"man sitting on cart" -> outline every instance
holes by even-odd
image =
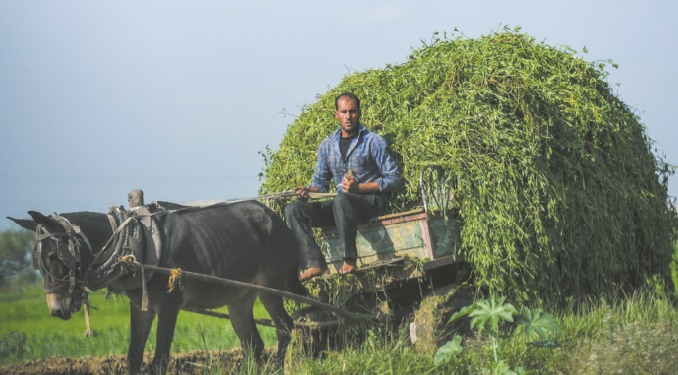
[[[300,267],[303,271],[299,277],[302,281],[328,273],[328,268],[320,248],[313,238],[312,227],[323,227],[336,226],[339,234],[339,243],[344,253],[344,263],[338,271],[341,275],[355,272],[357,265],[357,248],[356,243],[357,225],[383,214],[386,205],[385,192],[395,190],[400,184],[400,172],[396,163],[389,151],[385,140],[380,136],[366,129],[360,122],[360,101],[353,93],[345,92],[335,98],[335,117],[339,122],[340,128],[326,138],[320,145],[313,179],[309,186],[299,186],[295,188],[298,200],[285,207],[285,216],[288,224],[294,232],[300,244]],[[336,186],[337,194],[332,200],[313,202],[309,202],[309,192],[327,192],[331,178]]]

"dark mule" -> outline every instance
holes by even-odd
[[[275,289],[304,292],[297,278],[298,245],[294,235],[280,217],[259,202],[249,202],[216,205],[198,209],[189,209],[157,215],[163,250],[159,266],[184,270],[253,284]],[[228,306],[232,325],[244,350],[259,359],[265,347],[253,319],[253,304],[258,296],[275,323],[278,341],[277,362],[282,365],[294,323],[284,308],[282,297],[241,288],[230,288],[188,279],[182,281],[183,286],[168,294],[168,276],[156,273],[146,285],[148,298],[148,311],[142,311],[142,289],[125,290],[130,299],[131,331],[128,355],[128,369],[131,374],[140,372],[143,359],[143,352],[154,318],[158,316],[156,348],[151,367],[153,373],[166,371],[178,313],[182,307],[216,308],[224,305]],[[71,213],[49,218],[37,212],[28,211],[33,220],[10,219],[27,229],[35,230],[37,242],[34,254],[34,265],[43,273],[48,306],[52,315],[67,319],[81,307],[85,287],[92,288],[88,283],[91,264],[113,233],[107,215],[88,212]]]

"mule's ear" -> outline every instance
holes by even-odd
[[[28,213],[33,219],[36,224],[49,225],[52,221],[50,218],[45,216],[39,212],[35,211],[28,211]]]
[[[10,217],[6,217],[10,220],[14,222],[24,228],[27,229],[34,231],[36,230],[37,225],[34,221],[22,219],[17,219]]]
[[[35,211],[28,211],[28,213],[33,219],[36,225],[42,225],[47,228],[51,231],[58,231],[63,230],[63,226],[50,216],[46,216],[39,212]]]

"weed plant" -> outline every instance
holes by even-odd
[[[512,334],[514,326],[506,325],[497,338],[497,351],[506,369],[520,369],[523,374],[673,374],[678,367],[678,355],[674,349],[678,343],[678,312],[670,301],[652,292],[644,291],[625,297],[620,297],[609,300],[602,299],[579,303],[577,307],[554,312],[555,320],[561,328],[551,337],[555,344],[544,348],[534,344],[533,340],[526,336]],[[396,336],[369,333],[363,343],[338,352],[330,352],[325,359],[313,359],[307,356],[295,357],[287,362],[289,373],[302,374],[356,374],[360,373],[399,374],[479,374],[506,373],[495,365],[494,352],[490,334],[486,331],[463,339],[463,351],[450,362],[434,365],[434,357],[418,353],[409,342],[407,333],[404,326]]]

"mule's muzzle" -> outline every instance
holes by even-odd
[[[48,307],[51,315],[54,317],[58,317],[64,320],[69,320],[74,312],[79,311],[80,305],[76,303],[74,299],[69,296],[65,297],[55,293],[51,293],[46,295]]]
[[[70,319],[72,314],[71,313],[70,311],[66,311],[59,309],[61,310],[53,310],[51,311],[51,315],[54,317],[58,317],[64,320],[68,320]]]

